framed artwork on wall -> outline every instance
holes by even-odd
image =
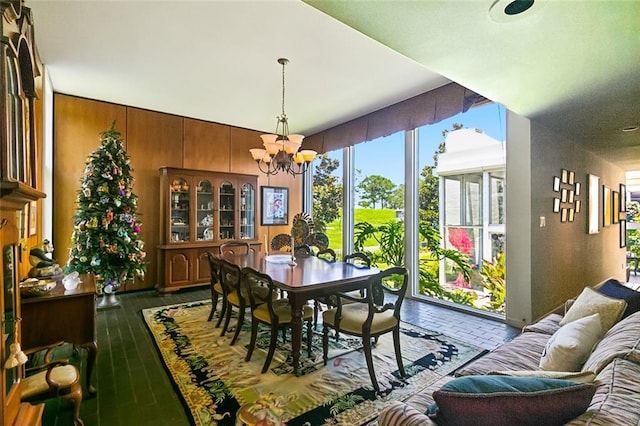
[[[600,177],[590,174],[588,176],[588,234],[595,234],[599,232],[599,211]]]
[[[620,220],[626,220],[626,210],[627,196],[626,185],[624,184],[620,184],[620,198],[621,196],[620,205]]]
[[[262,208],[261,225],[265,226],[274,225],[288,225],[288,188],[283,187],[261,186],[261,204]]]
[[[31,236],[36,235],[37,231],[37,202],[35,201],[31,201],[30,203],[29,218],[29,236]]]
[[[626,247],[626,220],[621,220],[620,223],[620,248],[622,248]]]
[[[615,224],[619,222],[620,218],[620,193],[617,191],[612,191],[612,223]]]
[[[562,208],[561,211],[561,222],[567,222],[568,218],[568,210],[570,210],[566,208]]]
[[[553,191],[555,192],[559,192],[560,190],[560,177],[556,176],[553,179]]]
[[[602,206],[603,214],[602,226],[607,227],[611,225],[611,219],[612,215],[611,210],[612,205],[611,196],[611,190],[605,185],[602,186],[603,202]]]

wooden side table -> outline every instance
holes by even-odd
[[[88,350],[86,378],[86,386],[90,394],[96,394],[96,388],[91,385],[91,378],[97,355],[96,322],[96,288],[93,275],[81,275],[82,281],[75,290],[66,290],[61,281],[58,281],[56,287],[46,295],[35,297],[21,298],[22,332],[22,348],[27,349],[47,345],[60,341],[68,342]]]

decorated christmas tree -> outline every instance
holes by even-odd
[[[99,290],[106,294],[112,294],[124,281],[138,277],[143,280],[146,268],[144,244],[139,235],[141,226],[137,216],[137,197],[133,192],[133,180],[129,156],[123,148],[120,133],[115,131],[115,121],[109,130],[100,133],[101,146],[88,156],[76,201],[77,208],[74,218],[74,227],[66,272],[91,273],[95,275]]]

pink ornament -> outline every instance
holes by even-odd
[[[134,229],[135,232],[138,233],[139,233],[141,229],[140,226],[136,225]]]

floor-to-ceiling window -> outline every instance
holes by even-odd
[[[420,247],[419,260],[410,273],[419,278],[411,292],[416,296],[433,296],[475,307],[472,296],[462,297],[454,290],[472,291],[481,296],[484,291],[481,273],[483,263],[495,261],[504,250],[505,187],[506,183],[503,165],[485,164],[474,170],[461,168],[452,152],[477,149],[475,138],[462,138],[456,147],[447,151],[446,141],[457,131],[458,139],[466,130],[482,136],[484,144],[497,142],[504,162],[505,108],[497,104],[486,104],[437,123],[416,129],[416,145],[407,155],[418,155],[418,193],[413,206],[404,206],[405,167],[412,162],[405,158],[405,131],[326,154],[339,164],[331,171],[336,176],[342,174],[342,190],[353,203],[346,210],[342,204],[335,220],[327,224],[327,233],[331,235],[330,246],[338,251],[352,244],[347,250],[360,249],[370,253],[380,268],[403,260],[405,238],[408,244]],[[466,256],[471,272],[469,276],[461,275],[453,262],[439,262],[441,253],[434,253],[422,234],[405,236],[403,222],[407,208],[417,210],[421,228],[426,224],[437,231],[445,248],[456,249]],[[446,179],[438,175],[438,160],[447,156],[454,162],[448,164]],[[449,288],[447,292],[433,288],[434,282],[424,284],[423,277],[436,276],[435,285]],[[477,162],[483,163],[483,156],[488,150],[481,146],[482,155],[470,155]],[[321,191],[314,185],[314,193]]]

